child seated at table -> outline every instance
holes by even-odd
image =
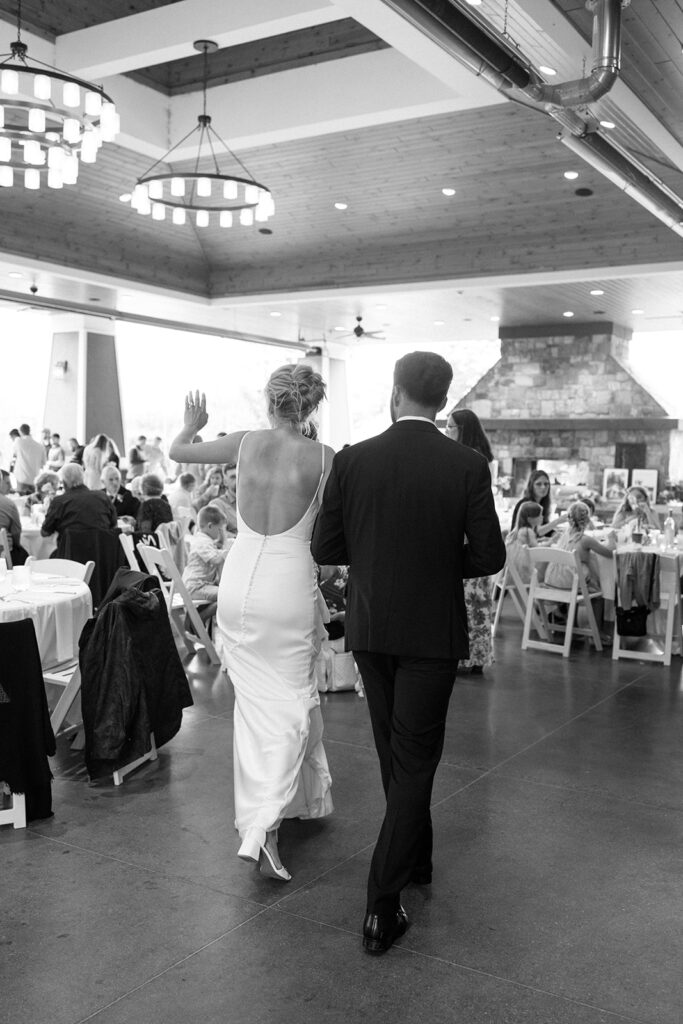
[[[506,539],[507,564],[514,566],[521,580],[526,584],[530,583],[532,570],[529,549],[538,546],[537,529],[542,523],[543,511],[541,504],[531,501],[526,501],[519,508],[515,529],[511,530]]]
[[[213,506],[206,506],[199,511],[196,530],[191,539],[188,561],[182,575],[183,581],[193,599],[213,602],[217,600],[219,582],[228,549],[224,547],[225,539],[226,518],[220,510]]]
[[[567,515],[569,527],[554,546],[559,549],[578,552],[582,571],[590,589],[599,589],[600,585],[596,563],[591,563],[591,553],[612,560],[616,546],[616,533],[613,529],[608,535],[607,544],[603,544],[594,538],[585,534],[590,522],[590,511],[583,501],[576,501],[568,508]],[[551,562],[546,570],[545,583],[550,586],[569,589],[572,585],[572,572],[570,567]]]

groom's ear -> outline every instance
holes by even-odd
[[[448,395],[446,393],[443,398],[437,409],[437,412],[442,410],[445,406],[447,402]]]

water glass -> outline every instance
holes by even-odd
[[[12,581],[14,589],[19,592],[28,590],[31,585],[31,567],[25,565],[23,566],[18,566],[14,568]]]

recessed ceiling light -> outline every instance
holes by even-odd
[[[335,202],[334,205],[335,209],[340,210],[345,210],[348,208],[348,204],[343,202]]]
[[[605,315],[606,310],[594,310],[594,315]]]
[[[562,313],[565,318],[571,318],[575,315],[573,311],[566,311]]]
[[[544,65],[540,65],[539,69],[542,73],[551,77],[556,75],[557,73],[556,69]]]
[[[613,129],[617,126],[615,123],[609,120],[600,120],[600,126],[606,129]]]
[[[124,193],[119,196],[119,200],[122,202],[130,202],[132,197],[132,193]]]
[[[282,313],[278,311],[270,311],[270,316],[273,317],[279,317],[283,314]]]
[[[637,308],[631,310],[632,315],[643,315],[645,311],[642,309]]]
[[[500,316],[491,316],[490,319],[491,322],[499,322],[500,320]]]
[[[342,332],[345,330],[345,327],[341,326],[335,326],[333,331]]]
[[[450,197],[456,194],[456,190],[451,187],[444,187],[441,191],[444,196]]]
[[[568,180],[574,180],[578,178],[579,174],[575,171],[565,171],[564,174],[564,178]]]
[[[600,296],[605,294],[603,289],[593,289],[589,292],[591,296]]]
[[[433,322],[434,326],[443,326],[446,322],[442,320],[434,320]]]
[[[99,302],[101,301],[100,297],[96,296],[90,296],[89,299],[90,302]]]
[[[273,233],[272,229],[263,227],[265,228],[258,228],[259,232],[263,235],[272,235]]]
[[[25,275],[19,272],[9,272],[8,277],[18,279],[22,279],[26,276]]]
[[[582,197],[588,197],[593,195],[593,190],[589,188],[585,187],[580,187],[575,190],[575,195]]]

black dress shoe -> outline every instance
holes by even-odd
[[[382,955],[391,947],[393,943],[405,933],[409,923],[405,910],[400,906],[391,925],[382,927],[379,916],[375,914],[367,914],[363,926],[363,947],[366,953],[377,956]]]

